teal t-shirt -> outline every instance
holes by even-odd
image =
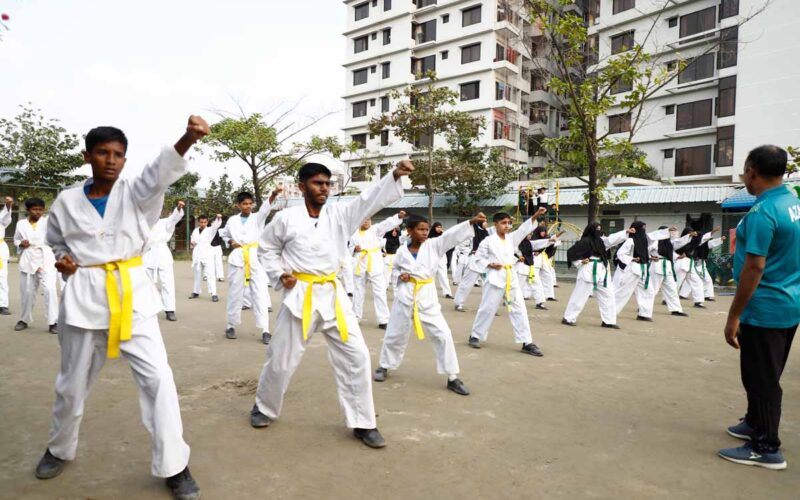
[[[758,196],[754,205],[740,222],[736,230],[736,249],[734,257],[734,279],[738,282],[744,263],[746,254],[766,257],[766,264],[762,279],[740,318],[741,323],[768,328],[790,328],[800,323],[800,201],[794,193],[783,185],[764,192]]]

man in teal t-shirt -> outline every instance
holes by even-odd
[[[787,153],[777,146],[761,146],[751,151],[746,160],[742,179],[749,193],[757,196],[755,204],[738,225],[736,232],[736,250],[734,258],[734,278],[737,282],[737,290],[729,313],[725,330],[726,341],[734,348],[741,349],[740,364],[742,381],[747,394],[748,407],[746,416],[738,424],[728,428],[729,435],[748,441],[743,447],[720,450],[720,456],[733,462],[776,470],[785,469],[787,464],[780,450],[778,431],[781,413],[782,392],[780,380],[800,318],[800,201],[783,183],[787,162]]]

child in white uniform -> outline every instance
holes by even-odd
[[[175,226],[183,219],[185,205],[184,201],[178,201],[177,207],[172,212],[169,217],[159,219],[151,230],[143,257],[146,268],[154,284],[158,282],[167,321],[177,321],[176,314],[175,282],[173,265],[174,261],[171,249],[168,244],[174,235]]]
[[[209,227],[209,218],[205,215],[201,215],[198,219],[198,226],[193,231],[190,238],[192,249],[193,291],[188,299],[195,299],[200,296],[202,282],[205,281],[208,292],[211,296],[212,302],[219,302],[216,286],[217,281],[214,248],[212,241],[217,237],[218,231],[222,223],[222,214],[217,214],[213,223]]]
[[[9,307],[8,272],[8,263],[10,255],[9,249],[5,239],[5,234],[6,230],[12,221],[11,213],[13,202],[13,198],[7,196],[4,200],[4,204],[0,210],[0,315],[10,315]]]
[[[463,272],[461,275],[459,284],[454,299],[456,311],[463,312],[467,311],[464,305],[472,289],[480,280],[481,274],[476,272],[472,269],[471,265],[475,258],[475,254],[480,244],[489,234],[485,224],[475,224],[473,227],[473,237],[471,243],[471,252],[468,258]]]
[[[686,299],[691,293],[695,308],[705,308],[704,304],[705,300],[704,279],[705,272],[704,261],[696,259],[696,255],[701,247],[710,240],[713,232],[707,232],[701,236],[690,227],[686,227],[681,235],[693,234],[694,235],[689,243],[675,250],[682,256],[676,263],[676,269],[678,280],[678,286],[680,297]]]
[[[685,317],[689,315],[683,312],[677,289],[677,275],[675,262],[678,257],[674,249],[686,245],[692,238],[691,234],[681,237],[677,237],[677,230],[673,228],[670,230],[670,238],[651,243],[650,249],[651,255],[656,258],[651,261],[651,271],[650,275],[653,288],[653,294],[657,296],[659,289],[671,315]],[[661,226],[659,230],[666,230],[668,226]]]
[[[453,299],[452,292],[450,286],[447,271],[447,258],[445,255],[441,260],[437,270],[435,279],[437,287],[445,298]],[[442,224],[438,222],[434,222],[430,229],[429,238],[436,238],[442,235],[444,231]]]

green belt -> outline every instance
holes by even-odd
[[[597,268],[600,261],[596,260],[592,260],[593,264],[593,269],[592,273],[593,275],[593,290],[597,290],[598,281],[597,280]],[[605,275],[603,279],[603,287],[607,288],[607,284],[608,270],[606,265],[605,271]]]
[[[640,263],[640,267],[644,281],[644,285],[645,289],[648,289],[649,285],[650,277],[650,267],[649,265],[644,263]]]
[[[667,274],[666,265],[667,261],[665,258],[662,258],[662,273],[665,277]],[[670,260],[671,267],[673,276],[676,282],[677,282],[677,276],[675,270],[674,261]]]
[[[700,258],[701,264],[699,272],[696,263],[696,259],[692,258],[690,269],[690,273],[693,267],[696,273],[701,279],[705,278],[706,269],[705,260],[701,259]]]

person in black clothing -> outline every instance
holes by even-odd
[[[384,234],[384,253],[385,279],[387,286],[387,290],[391,286],[392,290],[395,290],[396,282],[392,279],[392,275],[394,268],[394,261],[395,255],[401,244],[400,242],[401,228],[397,227]]]

